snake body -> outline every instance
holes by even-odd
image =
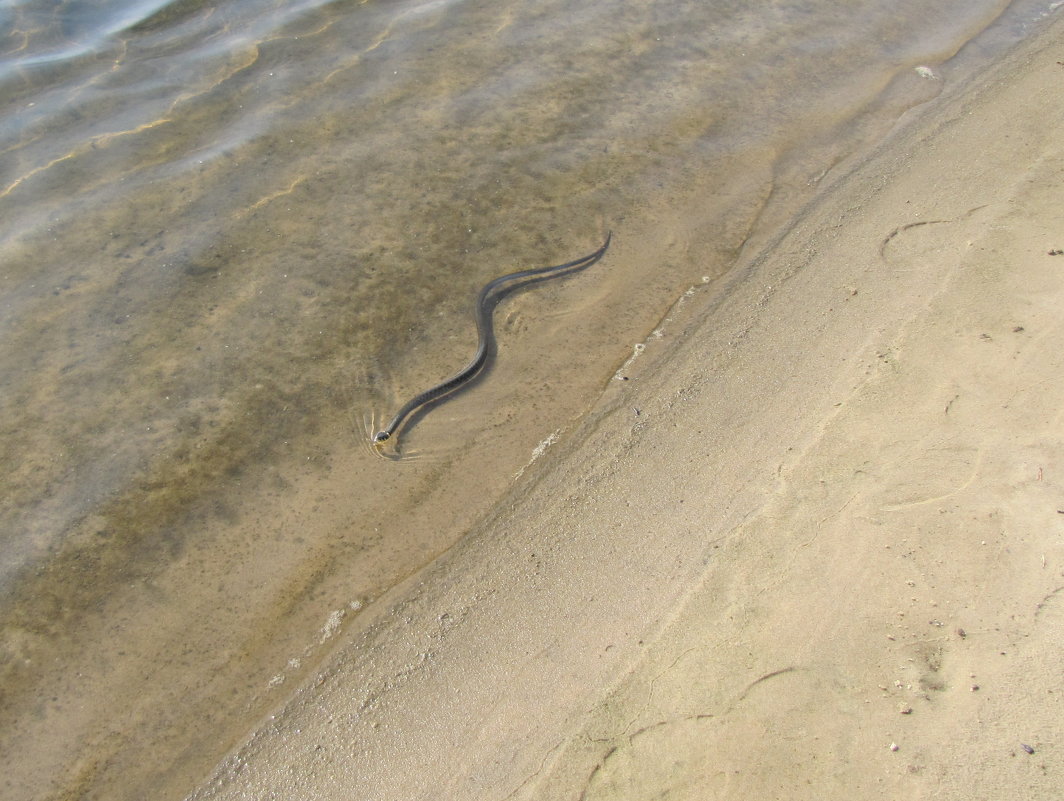
[[[474,308],[474,317],[478,334],[477,349],[472,359],[465,367],[448,379],[416,395],[401,407],[385,428],[374,435],[373,442],[379,445],[391,439],[409,416],[418,409],[454,392],[473,378],[482,370],[488,359],[488,350],[493,338],[492,327],[493,298],[502,290],[522,281],[542,280],[577,271],[593,264],[603,256],[610,244],[612,233],[608,233],[604,244],[591,254],[559,265],[518,271],[495,278],[484,286],[478,295]]]

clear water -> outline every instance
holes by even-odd
[[[686,286],[725,274],[742,248],[764,236],[890,129],[896,120],[1022,37],[1055,4],[993,0],[800,0],[754,3],[719,0],[384,0],[380,2],[8,0],[0,5],[0,777],[4,798],[179,798],[327,649],[329,639],[394,584],[443,551],[505,491],[537,442],[576,419]],[[409,449],[431,456],[399,462],[377,459],[366,443],[376,421],[465,362],[474,345],[467,308],[479,285],[506,271],[561,262],[595,249],[609,228],[616,238],[607,259],[578,278],[518,298],[501,313],[499,367],[472,392],[422,418],[408,434]]]

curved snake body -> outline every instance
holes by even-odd
[[[401,407],[385,428],[374,435],[373,442],[379,445],[391,439],[404,422],[414,411],[455,391],[472,379],[482,370],[487,361],[489,346],[493,340],[492,327],[492,299],[502,289],[509,288],[518,282],[533,279],[542,280],[577,271],[593,264],[601,258],[609,247],[612,236],[611,231],[602,246],[592,253],[578,259],[554,266],[519,271],[498,277],[486,284],[479,293],[474,309],[474,317],[478,334],[478,346],[472,360],[461,370],[453,376],[413,397]]]

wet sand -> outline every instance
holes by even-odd
[[[241,745],[192,798],[412,799],[791,798],[1057,798],[1062,779],[1064,718],[1064,459],[1061,447],[1064,400],[1064,236],[1059,225],[1059,185],[1064,168],[1059,21],[932,110],[909,116],[870,159],[838,181],[777,240],[747,250],[728,280],[694,288],[572,432],[544,452],[462,542],[388,593],[343,631],[329,660]],[[618,230],[613,258],[635,258],[637,247]]]

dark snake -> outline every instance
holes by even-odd
[[[488,359],[489,347],[493,341],[492,324],[493,297],[503,288],[508,288],[516,282],[532,279],[543,280],[578,271],[592,265],[604,255],[610,244],[613,232],[609,232],[603,245],[592,253],[578,259],[554,266],[519,271],[498,277],[486,284],[479,293],[474,309],[474,317],[478,334],[478,346],[472,360],[459,372],[442,382],[416,395],[401,407],[385,428],[377,433],[373,439],[374,444],[382,444],[390,439],[413,412],[422,407],[456,391],[476,376],[484,367]]]

